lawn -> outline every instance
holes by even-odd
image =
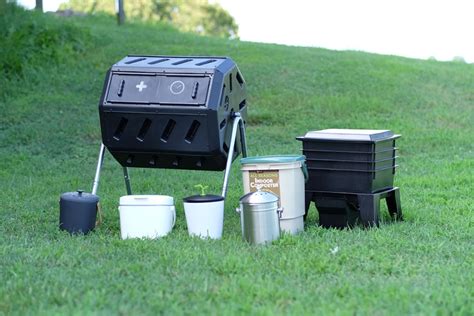
[[[63,19],[17,11],[0,15],[0,22],[12,24],[9,28],[2,27],[0,93],[0,314],[263,314],[342,314],[402,315],[407,314],[473,315],[474,309],[474,65],[457,62],[425,61],[357,52],[258,44],[179,33],[170,27],[132,23],[118,28],[111,17],[90,17]],[[250,155],[299,154],[302,144],[294,139],[310,130],[329,128],[389,129],[404,135],[397,143],[401,156],[395,182],[401,189],[401,198],[405,221],[393,223],[383,208],[383,224],[379,228],[342,230],[324,229],[317,226],[317,212],[311,207],[304,234],[285,236],[268,247],[253,247],[242,241],[238,214],[234,211],[243,192],[238,160],[234,161],[225,211],[223,240],[202,240],[188,237],[181,198],[198,192],[193,186],[204,181],[213,193],[220,193],[223,173],[152,169],[131,169],[133,192],[144,194],[166,194],[176,198],[177,224],[170,235],[158,240],[120,240],[118,198],[125,194],[120,165],[106,154],[99,193],[105,221],[88,236],[72,236],[58,230],[59,197],[62,192],[91,188],[101,138],[98,113],[98,103],[107,68],[124,56],[131,53],[171,55],[226,55],[235,60],[247,82],[249,111],[247,134]]]

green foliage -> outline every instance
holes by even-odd
[[[211,4],[206,0],[138,0],[136,1],[124,1],[125,13],[128,18],[137,19],[150,22],[160,22],[169,23],[181,31],[197,33],[197,34],[231,38],[236,38],[238,35],[238,26],[232,16],[217,3]],[[105,12],[111,14],[115,14],[116,10],[114,1],[110,0],[71,0],[67,3],[62,5],[60,9],[71,9],[75,11],[84,12],[91,14],[98,12]]]
[[[86,51],[60,62],[24,64],[24,78],[0,78],[0,91],[10,91],[0,104],[0,314],[11,315],[337,315],[471,315],[474,308],[473,240],[474,118],[473,103],[474,65],[454,62],[444,63],[351,52],[247,43],[180,33],[162,26],[130,23],[118,28],[111,17],[86,17],[66,19],[26,12],[22,19],[40,24],[53,23],[60,28],[76,27],[94,35],[93,42],[85,42]],[[390,129],[403,135],[397,142],[400,159],[394,183],[400,187],[405,221],[392,223],[383,205],[381,228],[344,230],[322,229],[316,225],[318,215],[311,205],[304,232],[296,236],[287,236],[266,247],[253,247],[242,241],[239,215],[234,211],[243,192],[238,158],[233,164],[225,206],[223,240],[202,240],[188,236],[182,200],[194,192],[196,183],[208,183],[210,192],[220,192],[223,172],[154,169],[130,169],[132,187],[135,194],[166,194],[174,197],[177,211],[176,225],[169,236],[156,240],[121,240],[118,207],[119,197],[126,194],[120,165],[106,153],[99,192],[104,222],[89,236],[71,236],[58,230],[59,197],[62,192],[91,187],[101,138],[97,106],[107,68],[129,53],[184,55],[229,55],[236,61],[248,84],[249,104],[247,139],[250,155],[299,153],[302,145],[294,139],[310,130],[329,128],[363,128]]]
[[[0,70],[6,77],[25,76],[24,69],[30,66],[35,66],[54,65],[63,62],[67,59],[77,58],[83,54],[92,44],[91,36],[87,29],[81,29],[71,24],[65,24],[58,18],[48,17],[36,12],[27,12],[23,9],[13,4],[7,4],[4,10],[0,11],[0,53]]]

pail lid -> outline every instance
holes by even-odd
[[[243,204],[261,204],[277,202],[279,200],[278,196],[270,192],[258,190],[258,191],[248,193],[241,197],[239,201]]]
[[[129,205],[130,206],[148,206],[152,205],[154,206],[159,205],[163,205],[170,206],[174,205],[174,201],[173,197],[164,195],[128,195],[120,197],[120,205],[123,206]]]
[[[99,198],[96,194],[87,193],[82,190],[78,190],[75,192],[68,192],[61,194],[60,199],[63,201],[73,202],[86,203],[92,203],[96,204],[99,202]]]
[[[306,157],[303,155],[269,155],[267,156],[258,156],[241,158],[241,160],[240,161],[242,165],[248,164],[269,163],[289,163],[301,161],[305,161]]]
[[[212,202],[223,201],[224,199],[224,197],[219,195],[212,195],[209,194],[205,195],[196,195],[183,198],[183,202],[188,203],[205,203]]]

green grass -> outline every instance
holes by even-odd
[[[25,34],[23,38],[3,37],[10,44],[23,43],[17,53],[23,66],[0,76],[0,314],[294,314],[375,314],[379,315],[420,314],[441,314],[471,315],[474,311],[473,230],[474,183],[474,65],[415,60],[355,52],[338,52],[314,48],[301,48],[240,42],[182,34],[165,27],[134,24],[117,27],[112,18],[103,17],[66,20],[17,11],[21,19],[9,19],[21,30],[20,21],[33,21],[36,28],[63,35],[53,36],[38,44]],[[248,146],[251,155],[299,153],[301,144],[294,139],[309,130],[328,128],[355,128],[390,129],[404,136],[397,143],[401,156],[395,182],[400,188],[405,221],[393,224],[383,210],[383,224],[377,229],[330,230],[317,227],[317,215],[312,205],[304,234],[285,237],[268,247],[254,247],[242,242],[238,215],[234,210],[243,192],[238,162],[234,163],[226,206],[223,240],[215,241],[188,238],[181,198],[196,192],[194,185],[206,179],[210,192],[219,193],[223,173],[134,169],[130,171],[134,192],[173,195],[177,202],[177,224],[170,236],[157,240],[121,240],[119,230],[118,199],[125,194],[119,165],[108,154],[104,165],[99,193],[105,218],[103,224],[88,236],[71,236],[58,230],[59,196],[62,192],[83,188],[90,190],[100,142],[100,134],[97,105],[106,71],[111,64],[130,53],[196,55],[229,55],[237,62],[248,84],[249,106]],[[55,53],[41,54],[42,47]],[[337,246],[340,251],[332,255],[330,250]]]

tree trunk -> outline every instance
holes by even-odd
[[[36,4],[35,9],[41,12],[43,12],[43,1],[41,0],[36,0]]]
[[[125,0],[119,0],[117,1],[118,5],[117,12],[117,17],[118,25],[123,25],[125,21],[124,1]]]

